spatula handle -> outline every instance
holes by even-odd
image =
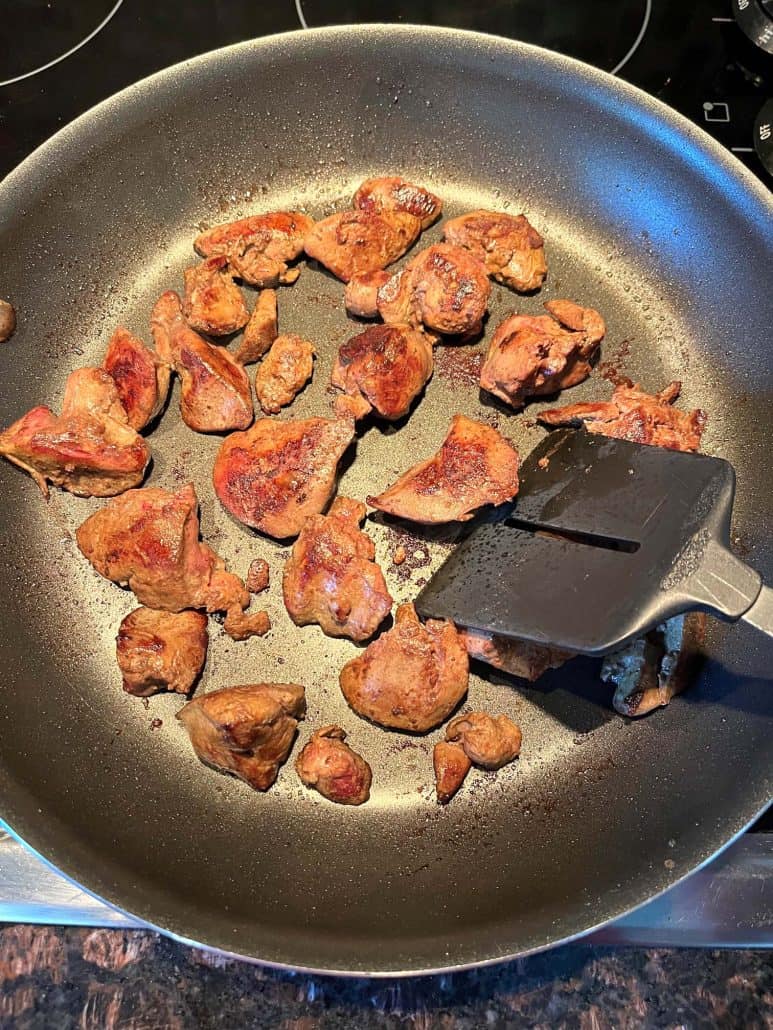
[[[757,599],[751,607],[741,618],[768,636],[773,637],[773,589],[763,586]]]

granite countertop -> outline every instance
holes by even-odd
[[[278,1028],[290,1030],[393,1028],[403,1030],[477,1030],[481,1028],[577,1028],[583,1030],[642,1027],[661,1028],[742,1027],[747,1030],[773,1028],[773,953],[760,951],[710,951],[594,947],[577,944],[499,966],[457,974],[405,980],[342,979],[274,971],[208,954],[147,931],[42,927],[11,925],[0,928],[0,1026],[19,1028],[80,1028],[86,1030],[154,1030],[158,1028]]]

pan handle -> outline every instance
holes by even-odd
[[[756,601],[742,616],[743,620],[769,636],[773,638],[773,589],[763,585]]]

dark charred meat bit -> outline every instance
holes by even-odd
[[[243,641],[255,636],[264,636],[271,628],[271,623],[267,612],[262,610],[251,613],[244,611],[239,603],[227,610],[223,625],[226,634],[236,641]]]
[[[483,265],[466,250],[447,243],[441,243],[430,247],[420,253],[377,291],[377,310],[386,324],[403,323],[416,326],[421,325],[444,334],[474,334],[480,331],[491,291],[491,285]]]
[[[360,805],[368,800],[372,778],[371,770],[367,762],[345,742],[347,734],[338,725],[328,725],[315,732],[311,739],[303,748],[295,763],[297,772],[304,785],[317,791],[332,802],[348,805]]]
[[[590,362],[605,333],[604,321],[595,309],[583,308],[567,300],[554,300],[544,304],[551,316],[511,315],[500,324],[491,340],[480,376],[480,387],[517,408],[522,407],[527,397],[553,393],[576,385],[587,378],[591,369]]]
[[[275,290],[267,289],[260,292],[241,339],[238,343],[233,354],[234,360],[243,365],[253,363],[269,350],[278,333],[277,310],[277,295]]]
[[[318,261],[342,281],[347,282],[354,277],[384,268],[402,256],[416,240],[422,227],[420,221],[410,214],[394,211],[353,210],[335,214],[318,222],[306,238],[305,249],[308,256]]]
[[[412,403],[430,379],[434,368],[432,342],[425,334],[408,326],[375,325],[367,328],[340,347],[331,378],[332,385],[343,391],[345,396],[336,398],[335,411],[340,416],[362,417],[372,410],[387,420],[397,420],[408,412]]]
[[[428,620],[424,625],[418,620],[413,604],[407,603],[397,607],[394,627],[380,636],[358,657],[349,662],[340,672],[340,687],[350,707],[361,716],[386,727],[420,733],[426,732],[444,721],[466,694],[469,674],[467,653],[453,623],[446,620]]]
[[[225,348],[212,345],[192,330],[184,320],[179,297],[172,291],[167,291],[158,300],[153,310],[151,322],[156,349],[161,358],[172,366],[181,378],[180,408],[183,420],[191,428],[200,432],[218,432],[246,428],[253,421],[253,407],[249,379],[243,367],[234,360]]]
[[[363,182],[356,192],[353,199],[353,207],[365,211],[396,211],[410,214],[420,221],[421,229],[425,230],[440,217],[442,210],[442,200],[423,187],[409,183],[398,176],[370,178]]]
[[[189,610],[173,613],[140,607],[125,617],[121,623],[117,637],[117,661],[123,676],[123,689],[134,696],[146,697],[164,690],[185,694],[191,690],[205,663],[208,644],[207,617],[202,613]]]
[[[519,727],[504,715],[493,717],[481,711],[458,716],[449,723],[445,734],[446,740],[435,745],[433,753],[437,799],[440,804],[446,804],[459,790],[472,764],[490,770],[496,770],[515,759],[520,752],[522,737]]]
[[[308,518],[294,544],[283,574],[283,592],[286,608],[296,625],[319,624],[326,634],[336,637],[346,636],[356,641],[363,641],[371,637],[391,609],[392,603],[381,569],[375,561],[375,544],[359,527],[366,514],[365,504],[341,496],[333,502],[328,516],[316,515]]]
[[[208,611],[226,611],[236,605],[245,609],[249,603],[249,594],[239,578],[225,570],[224,562],[212,549],[199,540],[198,502],[192,483],[174,493],[153,487],[129,491],[90,516],[75,532],[79,549],[102,576],[132,590],[140,603],[148,607],[175,612],[188,608],[202,608]]]
[[[406,472],[390,487],[378,496],[367,498],[368,504],[387,513],[416,522],[427,524],[469,520],[477,509],[489,504],[498,505],[513,498],[518,490],[518,454],[514,447],[492,427],[458,414],[453,418],[449,432],[436,455],[414,466]]]
[[[609,402],[581,403],[541,412],[538,416],[539,421],[551,427],[584,425],[589,431],[610,437],[682,451],[697,451],[708,418],[701,408],[686,412],[672,407],[681,390],[681,383],[675,380],[656,395],[647,394],[637,385],[616,387]]]
[[[124,328],[118,327],[111,337],[103,363],[103,367],[113,380],[130,426],[138,431],[150,422],[162,409],[168,396],[170,380],[170,367],[163,361],[140,340]]]
[[[350,279],[345,288],[344,299],[346,309],[350,314],[364,318],[374,318],[378,316],[378,290],[390,280],[391,275],[387,270],[377,269],[377,270],[356,276]]]
[[[269,565],[265,559],[259,558],[253,560],[250,564],[245,582],[246,587],[251,594],[257,594],[262,592],[268,588],[269,584]]]
[[[436,785],[436,792],[438,803],[445,804],[449,802],[461,787],[472,765],[463,748],[458,744],[440,741],[433,747],[433,763]]]
[[[187,731],[197,757],[205,764],[238,777],[256,790],[267,791],[275,781],[280,767],[288,756],[295,738],[298,722],[305,716],[306,708],[304,687],[293,684],[263,684],[230,687],[214,691],[196,698],[185,705],[177,715]]]
[[[217,226],[201,234],[194,242],[195,249],[203,257],[225,256],[233,273],[247,283],[261,287],[273,287],[280,283],[293,283],[300,273],[298,268],[288,268],[288,262],[293,261],[303,252],[305,238],[314,226],[313,220],[300,212],[274,212],[249,217],[230,223]]]
[[[278,539],[297,536],[307,517],[323,511],[335,490],[338,462],[354,437],[354,423],[350,420],[311,419],[283,422],[260,418],[248,432],[231,434],[223,443],[216,458],[213,473],[215,492],[223,505],[238,521]]]
[[[0,343],[6,342],[13,334],[16,328],[16,315],[14,307],[8,302],[0,299]]]
[[[513,215],[485,210],[477,210],[449,221],[444,226],[444,237],[448,242],[464,248],[484,264],[489,275],[498,281],[520,292],[532,291],[541,288],[547,273],[543,240],[524,215]]]
[[[285,406],[289,405],[312,377],[315,352],[313,344],[296,334],[284,334],[276,337],[268,353],[258,368],[255,378],[255,387],[257,398],[263,411],[268,414],[276,414]]]
[[[195,330],[218,336],[231,334],[239,330],[248,322],[249,314],[240,290],[234,283],[226,256],[216,256],[184,271],[185,290],[182,310],[187,323]]]
[[[470,658],[477,659],[506,672],[532,682],[537,680],[547,670],[560,667],[574,655],[547,645],[541,645],[471,629],[460,629],[459,631]]]
[[[140,484],[151,456],[146,443],[129,424],[115,384],[106,371],[96,368],[83,368],[71,373],[67,380],[60,417],[45,406],[35,407],[0,434],[0,455],[29,474],[48,498],[48,482],[79,496],[113,496]]]

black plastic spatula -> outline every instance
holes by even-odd
[[[674,614],[700,608],[729,621],[742,618],[773,636],[773,591],[763,586],[759,575],[729,551],[730,523],[736,480],[732,466],[724,460],[622,441],[583,431],[564,430],[550,434],[523,463],[521,488],[516,503],[498,511],[460,544],[417,598],[416,607],[423,617],[447,617],[460,625],[592,655],[613,651]]]

